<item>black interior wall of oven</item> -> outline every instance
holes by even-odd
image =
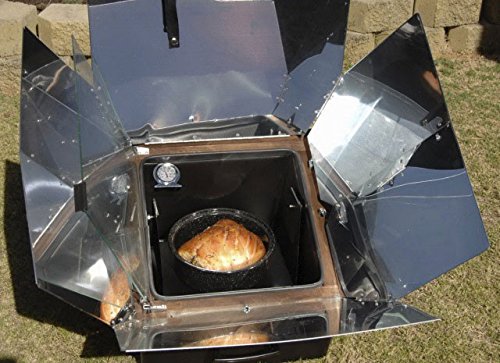
[[[248,212],[256,216],[271,227],[277,239],[277,247],[271,260],[267,279],[254,288],[280,287],[311,284],[319,281],[321,277],[320,265],[311,221],[307,211],[307,202],[304,191],[304,180],[300,172],[297,154],[288,150],[274,150],[272,151],[205,154],[199,154],[153,157],[146,160],[143,167],[146,206],[148,215],[157,217],[150,220],[150,238],[153,256],[155,288],[160,295],[167,296],[186,295],[196,293],[180,281],[173,270],[173,256],[166,241],[170,229],[176,221],[188,214],[207,208],[233,208]],[[170,162],[178,167],[181,175],[179,182],[181,188],[155,188],[156,183],[153,176],[154,167],[161,162]]]

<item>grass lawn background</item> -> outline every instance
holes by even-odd
[[[333,339],[327,357],[309,362],[399,362],[403,361],[450,362],[500,362],[500,288],[500,253],[498,246],[500,231],[498,224],[500,213],[500,63],[475,55],[454,55],[437,59],[438,69],[455,128],[488,234],[491,246],[487,252],[409,295],[403,301],[443,319],[441,322]],[[0,221],[2,225],[0,237],[0,362],[75,362],[79,361],[114,362],[135,362],[134,357],[121,354],[110,328],[40,290],[35,287],[24,208],[18,153],[18,98],[0,94],[0,151],[2,160],[0,166]]]

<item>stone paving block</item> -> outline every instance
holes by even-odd
[[[437,28],[425,27],[426,35],[433,55],[439,55],[443,53],[448,49],[447,44],[445,30],[444,28]]]
[[[20,55],[22,51],[22,33],[23,27],[27,26],[31,31],[36,32],[37,14],[36,6],[19,3],[0,0],[0,57],[16,55]]]
[[[373,50],[375,45],[375,38],[374,34],[368,33],[360,33],[349,31],[347,31],[346,40],[345,56],[345,60],[346,64],[353,64],[360,60]]]
[[[75,37],[85,55],[90,55],[90,45],[88,25],[88,14],[86,5],[64,4],[50,4],[44,11],[39,14],[39,35],[42,41],[56,53],[61,56],[65,56],[72,55],[72,51],[71,34]]]
[[[498,35],[500,31],[500,26],[488,24],[473,24],[471,25],[466,25],[457,27],[450,30],[448,36],[449,45],[451,49],[458,52],[483,50],[488,51],[496,51],[500,50],[500,38]]]
[[[348,28],[349,30],[362,33],[375,33],[397,28],[404,23],[407,19],[411,17],[413,9],[413,0],[351,0],[350,5]]]
[[[479,21],[481,8],[481,0],[415,0],[415,12],[420,14],[425,26],[432,27],[449,27],[476,23]]]
[[[15,55],[11,56],[0,56],[0,93],[8,95],[14,95],[19,94],[20,87],[21,71],[21,59],[19,55]]]
[[[500,25],[500,0],[483,0],[483,10],[482,15],[485,20],[492,24]]]
[[[389,30],[375,34],[375,46],[377,46],[383,42],[386,38],[394,32],[394,30]]]

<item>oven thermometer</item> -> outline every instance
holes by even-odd
[[[177,188],[182,186],[177,183],[180,178],[180,172],[178,168],[174,164],[168,163],[161,163],[156,166],[153,172],[153,175],[156,182],[155,188]]]

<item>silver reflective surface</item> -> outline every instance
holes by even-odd
[[[129,159],[132,154],[131,150],[126,150],[99,161],[100,165],[87,179],[87,196],[88,206],[86,212],[108,247],[113,253],[129,276],[137,292],[142,296],[146,296],[148,289],[148,279],[149,273],[147,260],[145,230],[145,218],[139,198],[140,194],[138,177],[136,169]]]
[[[85,213],[80,212],[72,215],[63,230],[55,239],[45,254],[35,265],[37,279],[41,280],[76,293],[85,297],[121,308],[120,300],[108,293],[112,283],[116,284],[119,274],[124,274],[118,262],[106,245]]]
[[[99,318],[99,305],[116,313],[127,301],[131,294],[129,285],[141,294],[147,280],[147,268],[138,261],[144,261],[143,247],[142,212],[136,205],[137,182],[130,159],[130,148],[127,136],[113,111],[98,74],[85,64],[75,45],[78,74],[62,62],[31,33],[25,29],[23,49],[23,75],[21,93],[20,152],[28,222],[36,276],[39,286]],[[109,323],[113,316],[100,316]]]
[[[130,131],[139,129],[146,125],[157,129],[184,123],[242,116],[268,114],[273,110],[282,82],[287,71],[276,13],[273,1],[240,1],[232,2],[208,0],[196,1],[178,0],[177,5],[181,42],[179,48],[169,48],[167,36],[163,29],[161,1],[132,0],[91,6],[89,10],[92,39],[92,55],[99,65],[109,89],[111,98],[126,130]]]
[[[178,0],[176,5],[180,36],[180,47],[170,48],[167,36],[163,31],[161,2],[143,0],[117,1],[90,1],[89,10],[93,58],[99,63],[114,103],[127,131],[149,128],[159,129],[193,122],[273,114],[303,130],[307,130],[330,89],[341,72],[349,2],[342,0],[319,0],[312,2],[297,0],[254,1]]]
[[[57,215],[73,196],[73,184],[81,180],[80,167],[79,169],[80,158],[78,138],[78,122],[76,113],[25,79],[21,83],[21,112],[20,135],[20,157],[30,238],[33,247],[41,235],[49,226]]]
[[[79,131],[81,150],[81,164],[82,174],[86,184],[87,209],[85,211],[96,228],[106,245],[113,253],[129,276],[135,289],[142,297],[146,296],[148,276],[147,264],[141,262],[147,260],[144,232],[144,216],[137,197],[141,194],[136,170],[130,159],[133,155],[128,135],[124,130],[111,102],[107,89],[95,61],[90,65],[82,53],[75,39],[73,39],[73,46],[76,76],[75,83],[76,105],[80,115],[79,124]]]
[[[442,92],[422,25],[417,17],[413,17],[369,55],[356,65],[338,82],[320,111],[309,136],[309,141],[313,149],[315,161],[319,164],[326,163],[341,177],[350,190],[356,195],[365,196],[376,190],[403,169],[419,144],[447,124],[449,118]]]
[[[411,325],[426,323],[439,320],[417,309],[407,305],[399,303],[381,302],[362,302],[349,299],[344,299],[340,334],[352,334],[370,331],[371,330],[379,330],[393,328],[400,326]]]
[[[428,130],[419,126],[418,122],[426,116],[427,112],[419,105],[403,95],[374,80],[351,71],[340,80],[333,93],[324,106],[309,136],[309,140],[317,152],[322,155],[343,179],[350,189],[358,195],[366,195],[383,184],[403,169],[418,145],[432,134]]]
[[[83,177],[85,177],[100,164],[94,162],[99,159],[122,150],[131,143],[112,104],[105,84],[100,73],[96,62],[90,63],[83,54],[76,40],[73,37],[73,54],[74,66],[76,74],[74,78],[74,86],[75,110],[82,117],[79,121],[80,129],[79,128],[81,146],[82,170]]]
[[[48,171],[21,151],[20,154],[20,161],[23,178],[23,184],[25,205],[31,244],[34,245],[37,241],[39,237],[46,229],[54,218],[73,197],[73,188],[62,181],[56,176]]]
[[[469,179],[463,164],[454,166],[451,161],[446,167],[417,162],[421,154],[430,148],[429,144],[442,145],[442,149],[436,151],[436,159],[446,154],[446,147],[455,148],[452,142],[454,138],[451,129],[441,132],[441,141],[431,140],[422,146],[403,173],[395,177],[391,184],[355,204],[356,210],[361,219],[370,243],[370,249],[388,293],[395,298],[400,298],[451,269],[484,251],[488,246],[488,241]]]
[[[21,85],[21,127],[20,131],[21,139],[21,151],[27,156],[58,178],[64,183],[71,186],[81,180],[78,124],[78,117],[74,110],[63,104],[24,78]]]
[[[121,349],[129,352],[210,349],[220,347],[232,347],[250,345],[254,346],[304,341],[364,332],[430,322],[437,319],[414,308],[398,303],[382,303],[358,302],[348,299],[337,299],[334,304],[337,308],[297,315],[283,313],[280,318],[255,320],[250,317],[244,322],[225,325],[205,327],[193,325],[188,329],[169,328],[168,323],[151,325],[146,321],[135,321],[117,326],[115,330]]]
[[[484,251],[488,246],[488,241],[473,192],[454,133],[420,18],[416,15],[345,75],[325,104],[309,136],[322,199],[333,205],[342,202],[348,214],[342,224],[334,216],[327,222],[338,269],[346,288],[348,296],[375,299],[398,299]]]
[[[349,1],[341,0],[318,0],[314,1],[292,0],[277,0],[275,1],[288,67],[288,73],[277,101],[273,114],[285,121],[289,121],[299,128],[305,131],[309,129],[331,88],[341,74],[344,56],[344,47]]]

